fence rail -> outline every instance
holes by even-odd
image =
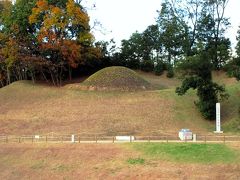
[[[217,136],[211,135],[198,135],[195,140],[180,140],[178,136],[173,135],[157,136],[126,136],[124,137],[129,137],[129,139],[122,140],[116,139],[116,136],[112,136],[94,135],[90,136],[74,135],[30,135],[26,136],[26,135],[22,136],[8,135],[0,135],[0,143],[110,143],[131,142],[194,142],[205,143],[210,142],[208,143],[215,142],[219,143],[232,142],[240,142],[240,136],[221,135]]]

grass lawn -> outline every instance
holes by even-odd
[[[237,163],[237,156],[234,156],[231,150],[224,146],[207,145],[206,149],[201,147],[194,153],[197,147],[192,146],[182,147],[177,144],[134,144],[134,149],[128,145],[118,144],[24,144],[2,144],[0,150],[0,179],[8,180],[15,179],[21,180],[30,179],[38,180],[57,179],[91,179],[89,180],[102,179],[106,180],[119,179],[129,180],[138,179],[146,179],[150,180],[161,179],[235,179],[239,179],[240,175],[240,167],[239,160]],[[192,161],[189,160],[189,155],[185,155],[188,151],[192,156],[198,153],[202,156],[205,151],[204,163],[199,163],[199,159]],[[217,163],[208,163],[206,159],[214,152],[220,153],[217,158],[221,158],[221,162],[211,159],[209,161]],[[173,160],[177,157],[181,157],[180,159],[190,161],[189,163],[183,163],[179,160]],[[184,149],[186,153],[182,153],[176,152]],[[236,152],[240,147],[240,143],[236,147]],[[166,158],[162,159],[162,152]],[[233,155],[236,159],[236,161],[232,160]],[[228,163],[224,163],[227,158]],[[143,155],[144,151],[147,155]],[[220,155],[225,157],[220,157]]]
[[[202,163],[206,164],[210,163],[235,163],[239,161],[240,154],[235,150],[232,149],[225,145],[221,144],[201,144],[179,143],[143,143],[145,144],[139,143],[133,143],[135,144],[131,145],[135,150],[142,152],[146,155],[151,158],[155,158],[159,159],[187,163],[185,162],[192,163]]]

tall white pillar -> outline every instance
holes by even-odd
[[[221,131],[221,116],[220,107],[220,103],[216,103],[216,131],[213,132],[218,133],[223,133],[223,131]]]

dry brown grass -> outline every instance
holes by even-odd
[[[150,72],[149,73],[140,71],[137,71],[139,75],[146,79],[146,80],[152,84],[154,88],[159,89],[163,89],[176,88],[176,87],[181,85],[181,80],[175,77],[173,78],[168,78],[166,77],[167,73],[166,70],[161,76],[157,76]]]
[[[0,127],[0,134],[6,133],[15,134],[30,134],[54,132],[67,133],[76,132],[105,132],[110,134],[114,132],[128,131],[129,132],[140,131],[145,132],[149,130],[155,130],[172,127],[171,122],[173,118],[170,112],[171,110],[172,102],[164,98],[158,97],[157,93],[137,93],[97,92],[75,91],[53,88],[49,88],[46,90],[40,86],[31,88],[27,87],[20,83],[12,84],[8,91],[14,90],[10,93],[19,93],[14,98],[9,97],[11,94],[1,102]],[[17,88],[22,89],[17,92],[14,92]]]
[[[236,84],[237,82],[236,78],[232,77],[232,78],[227,76],[225,72],[223,71],[213,71],[212,73],[213,79],[214,81],[222,85],[223,84],[227,86]]]
[[[209,122],[203,119],[193,103],[196,98],[195,92],[191,91],[186,95],[181,97],[177,96],[174,88],[181,82],[176,79],[167,79],[164,75],[159,77],[149,73],[145,73],[141,72],[140,75],[145,77],[151,83],[168,89],[156,91],[130,92],[106,91],[107,92],[93,91],[70,90],[67,88],[61,88],[51,87],[44,85],[34,85],[27,81],[16,82],[4,88],[0,89],[0,134],[13,134],[17,135],[30,134],[43,134],[53,132],[62,134],[77,133],[104,133],[108,135],[120,134],[126,132],[130,134],[146,135],[153,134],[157,131],[164,132],[170,131],[175,133],[182,128],[189,128],[196,132],[202,131],[205,132],[214,130],[214,122]],[[218,80],[225,79],[224,82],[235,83],[222,74],[213,76]],[[224,112],[223,120],[227,121],[230,113]],[[229,112],[238,107],[232,106],[227,108]]]
[[[133,158],[142,157],[142,155],[121,145],[87,144],[76,144],[62,145],[63,144],[50,145],[12,144],[6,144],[0,147],[0,178],[8,180],[13,179],[78,179],[132,179],[130,180],[137,179],[139,180],[144,179],[197,179],[219,179],[236,180],[240,178],[240,164],[213,164],[209,165],[203,164],[190,164],[192,163],[183,164],[161,160],[145,159],[145,164],[133,165],[127,163],[127,158]]]
[[[170,97],[174,92],[170,91],[160,92],[156,91],[138,92],[104,92],[92,91],[94,92],[70,90],[63,88],[58,88],[32,85],[25,82],[16,82],[8,87],[1,89],[0,97],[1,101],[0,106],[1,111],[0,118],[0,134],[40,134],[52,132],[63,133],[99,133],[103,132],[109,135],[116,134],[122,132],[127,132],[133,134],[148,134],[154,131],[162,130],[167,131],[176,131],[184,126],[199,130],[205,130],[204,127],[199,127],[196,123],[192,123],[190,118],[183,121],[176,119],[175,112],[178,112],[175,97]],[[202,121],[200,116],[193,121]]]

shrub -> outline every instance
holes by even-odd
[[[166,64],[164,62],[160,61],[159,61],[155,67],[154,69],[155,75],[158,75],[159,76],[163,74],[164,70],[166,70]]]
[[[174,76],[174,71],[172,66],[170,64],[168,67],[167,77],[169,78],[173,78]]]
[[[142,71],[148,72],[152,72],[154,69],[154,65],[152,61],[150,60],[144,60],[143,63],[142,61],[140,66]]]

